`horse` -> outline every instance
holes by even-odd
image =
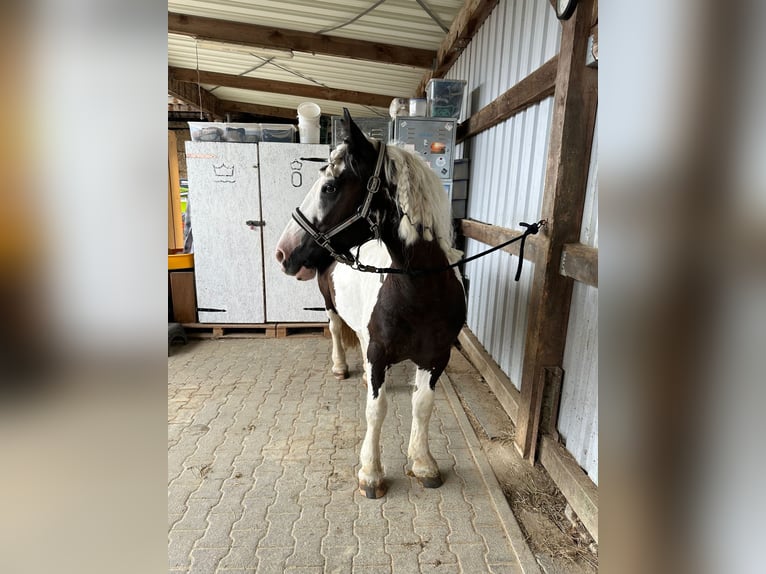
[[[412,474],[425,488],[437,488],[443,484],[439,469],[428,447],[428,426],[433,407],[436,382],[449,361],[450,350],[466,320],[466,297],[459,271],[449,266],[460,259],[461,252],[455,249],[449,200],[438,177],[418,154],[366,137],[345,108],[342,123],[346,139],[332,151],[328,162],[285,228],[274,253],[284,272],[301,280],[317,279],[324,298],[332,341],[332,372],[339,380],[349,376],[344,347],[356,336],[361,347],[367,390],[365,414],[367,426],[360,453],[359,490],[366,498],[384,497],[387,487],[380,458],[380,432],[388,408],[384,385],[387,367],[410,359],[417,367],[412,398],[412,424],[408,450]]]

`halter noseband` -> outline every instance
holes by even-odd
[[[370,217],[370,208],[374,194],[380,190],[381,184],[380,174],[382,169],[385,152],[385,144],[381,142],[374,172],[367,182],[367,193],[361,206],[353,215],[325,232],[320,232],[302,212],[298,206],[291,216],[301,228],[312,237],[317,244],[329,252],[334,259],[342,263],[352,265],[357,261],[349,254],[338,253],[331,245],[331,239],[338,234],[360,220],[366,220],[369,226],[370,239],[380,239],[379,225]]]

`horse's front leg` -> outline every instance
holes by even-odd
[[[387,410],[387,400],[383,384],[385,376],[385,365],[380,363],[373,364],[366,360],[365,365],[365,372],[367,376],[366,431],[360,454],[360,462],[361,466],[358,475],[360,492],[368,498],[376,499],[382,497],[386,492],[386,487],[380,453],[380,435],[382,426]]]
[[[335,311],[328,309],[327,314],[329,318],[329,326],[332,342],[332,372],[336,379],[340,380],[348,378],[349,374],[346,359],[345,349],[342,342],[342,337],[343,321]]]
[[[428,441],[429,423],[434,404],[435,384],[444,368],[431,371],[418,368],[415,377],[415,387],[412,397],[412,423],[410,439],[408,449],[408,456],[411,461],[412,474],[427,488],[438,488],[443,484],[437,464],[430,452]]]

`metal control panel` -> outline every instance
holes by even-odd
[[[432,118],[398,117],[394,124],[394,140],[400,146],[411,149],[420,154],[439,177],[447,180],[452,178],[457,119]]]

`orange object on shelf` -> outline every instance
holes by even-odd
[[[187,254],[168,254],[168,270],[171,271],[172,270],[189,269],[194,267],[194,256],[192,252]]]

